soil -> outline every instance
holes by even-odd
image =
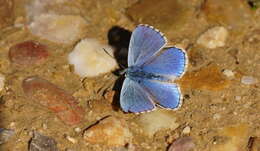
[[[93,78],[81,78],[73,72],[73,67],[68,64],[67,56],[76,44],[67,45],[59,44],[32,35],[26,27],[14,27],[14,22],[2,20],[6,24],[0,30],[0,73],[5,76],[5,88],[0,93],[0,128],[15,129],[15,135],[0,147],[4,151],[28,151],[28,144],[32,136],[32,131],[35,130],[47,136],[54,138],[58,143],[59,150],[71,149],[75,151],[102,150],[128,150],[121,147],[109,147],[99,144],[88,144],[83,138],[83,130],[108,115],[116,116],[126,120],[134,137],[133,142],[136,150],[165,151],[175,139],[187,135],[192,137],[198,151],[207,150],[213,150],[215,142],[220,134],[219,130],[234,125],[246,124],[248,128],[247,139],[243,142],[248,142],[250,137],[260,137],[260,92],[259,83],[248,85],[241,83],[241,76],[252,76],[260,81],[260,8],[251,10],[252,19],[247,22],[236,20],[239,24],[234,29],[224,23],[216,23],[215,20],[221,20],[218,15],[214,21],[207,21],[207,17],[203,13],[203,1],[195,0],[187,4],[187,8],[192,7],[197,9],[188,13],[178,13],[180,19],[183,14],[187,20],[182,22],[183,26],[168,21],[169,17],[164,17],[165,23],[157,15],[153,22],[146,21],[142,22],[142,18],[154,13],[147,10],[143,16],[138,14],[142,14],[142,7],[136,7],[138,0],[113,0],[109,1],[95,0],[76,0],[64,7],[72,9],[75,14],[80,15],[88,22],[85,37],[99,39],[102,43],[113,45],[117,51],[126,51],[131,33],[137,24],[148,23],[157,28],[168,38],[169,44],[180,44],[186,48],[189,58],[189,63],[186,74],[179,82],[184,97],[184,101],[180,110],[170,112],[177,120],[180,126],[174,130],[168,129],[159,131],[152,138],[140,133],[141,127],[130,126],[139,115],[128,113],[123,113],[119,106],[118,95],[122,85],[122,78],[116,73],[109,73]],[[25,77],[37,75],[51,82],[74,96],[86,111],[85,119],[79,125],[69,126],[60,121],[52,112],[27,98],[24,93],[21,84]],[[44,64],[23,68],[14,67],[8,57],[9,48],[13,45],[26,40],[36,40],[47,46],[50,56]],[[209,49],[196,44],[196,39],[211,27],[224,25],[229,31],[229,35],[224,47]],[[26,20],[26,12],[24,8],[29,2],[25,0],[14,0],[11,14],[14,21],[18,18]],[[121,64],[126,65],[126,56],[115,54],[116,58]],[[226,77],[222,72],[227,69],[232,70],[235,74],[234,78]],[[116,92],[111,103],[105,94],[113,90]],[[183,134],[182,130],[187,126],[191,127],[191,133]],[[69,141],[65,136],[70,136],[78,140],[75,144]],[[82,128],[80,133],[74,131],[76,127]],[[62,12],[62,6],[55,11]],[[193,14],[192,18],[187,17],[187,14]],[[225,144],[225,139],[218,142]],[[147,4],[147,8],[155,4]],[[174,14],[168,14],[174,18]],[[201,76],[201,78],[195,77],[195,75]]]

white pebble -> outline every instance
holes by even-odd
[[[78,133],[81,132],[81,128],[77,127],[73,130]]]
[[[77,140],[74,138],[70,136],[66,136],[66,139],[72,143],[74,144],[77,143]]]
[[[45,131],[48,127],[46,123],[43,123],[42,126],[44,130],[45,128]]]
[[[34,133],[34,131],[32,130],[30,131],[29,131],[28,135],[29,133],[29,136],[33,137]]]
[[[183,129],[183,134],[189,134],[191,130],[192,129],[188,126]]]
[[[245,84],[246,85],[250,85],[255,84],[259,81],[257,79],[251,76],[243,76],[241,79],[241,83]]]
[[[214,27],[210,29],[204,33],[198,38],[197,43],[207,48],[213,49],[219,47],[223,47],[225,44],[228,34],[228,32],[226,28],[219,26],[215,27]]]
[[[228,77],[234,77],[234,72],[231,70],[227,69],[226,68],[223,72],[224,75]]]
[[[2,91],[4,87],[5,81],[5,76],[1,74],[0,75],[0,91]]]
[[[143,114],[140,115],[137,120],[138,120],[138,124],[141,125],[142,128],[144,132],[145,133],[149,136],[152,136],[157,132],[163,129],[169,129],[173,130],[177,128],[179,125],[175,116],[173,116],[170,112],[163,110],[159,109],[155,110],[155,111]]]
[[[85,32],[84,32],[86,28],[86,22],[81,16],[67,15],[44,14],[43,14],[40,15],[36,17],[29,25],[29,29],[31,33],[42,38],[58,43],[69,44],[71,44],[76,41],[83,37]]]
[[[74,65],[75,73],[82,77],[94,77],[111,71],[117,68],[117,64],[115,59],[112,57],[113,55],[113,50],[110,46],[106,45],[102,45],[100,42],[95,39],[90,39],[86,38],[88,39],[81,40],[75,47],[73,51],[69,54],[68,59],[69,63]],[[105,49],[111,56],[110,56],[103,50]]]
[[[10,125],[11,128],[15,128],[16,124],[15,122],[11,122]]]
[[[235,96],[235,100],[237,101],[241,100],[242,97],[240,96]]]

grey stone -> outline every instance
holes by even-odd
[[[0,128],[0,145],[6,142],[15,134],[14,130],[8,129]]]
[[[58,151],[57,144],[57,143],[53,138],[46,136],[39,134],[41,133],[35,132],[34,131],[34,135],[29,145],[29,151]]]

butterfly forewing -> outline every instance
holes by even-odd
[[[184,72],[186,68],[187,60],[186,52],[181,49],[174,47],[169,47],[171,48],[166,48],[160,53],[151,60],[148,60],[150,61],[144,63],[141,67],[145,72],[151,73],[168,77],[172,77],[173,78],[177,77],[181,77]]]
[[[133,32],[130,40],[128,58],[128,66],[139,66],[146,62],[146,61],[158,52],[166,43],[167,42],[165,37],[157,30],[151,27],[152,26],[143,25],[139,25]]]

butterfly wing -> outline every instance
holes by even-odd
[[[150,26],[144,25],[138,25],[134,31],[133,32],[130,40],[128,56],[128,66],[134,66],[132,65],[138,66],[142,65],[145,62],[159,51],[167,42],[165,37],[157,30]]]
[[[139,25],[133,32],[131,38],[129,47],[128,60],[128,66],[137,66],[142,68],[144,72],[150,73],[158,75],[174,77],[174,78],[182,76],[185,70],[187,62],[187,57],[186,53],[182,50],[174,47],[167,48],[163,51],[159,51],[166,45],[166,38],[157,30],[149,26],[143,25]],[[142,112],[151,110],[155,108],[154,102],[161,106],[165,108],[172,109],[178,108],[181,104],[182,97],[178,85],[172,83],[168,83],[143,79],[139,82],[126,78],[123,84],[120,96],[120,104],[122,108],[125,112]]]
[[[181,106],[182,102],[182,98],[180,89],[179,89],[178,85],[177,85],[173,83],[168,83],[164,82],[147,80],[143,80],[141,83],[145,89],[149,94],[152,98],[153,101],[160,106],[164,108],[171,109],[176,109]]]
[[[128,112],[143,112],[151,110],[155,108],[155,106],[147,92],[136,82],[128,78],[126,78],[123,84],[120,96],[120,104],[123,111]]]
[[[162,50],[159,54],[141,66],[142,69],[146,72],[164,76],[172,78],[180,77],[184,74],[187,64],[187,55],[185,51],[181,49],[174,47],[169,47],[171,48],[166,48]]]

